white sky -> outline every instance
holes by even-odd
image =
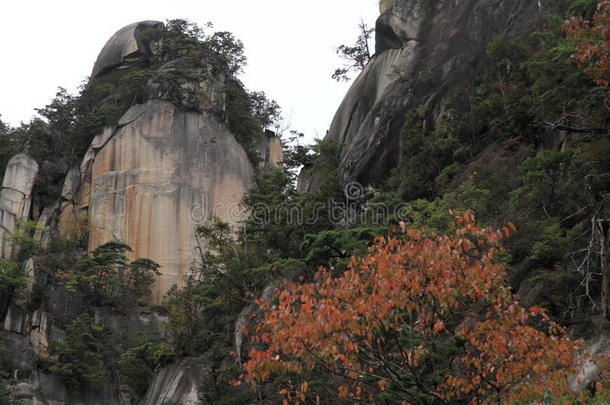
[[[95,1],[55,0],[4,0],[0,12],[0,114],[3,121],[14,125],[29,121],[35,114],[34,108],[44,107],[51,99],[60,85],[72,92],[89,75],[100,50],[113,33],[127,24],[143,20],[165,20],[175,18],[185,18],[200,24],[210,21],[214,23],[215,29],[233,32],[244,43],[249,64],[242,79],[250,90],[263,90],[280,104],[291,127],[306,133],[307,139],[323,137],[349,85],[333,81],[330,76],[342,62],[334,52],[339,44],[352,44],[358,33],[357,25],[361,18],[372,26],[378,15],[378,0],[222,0],[218,1],[166,0],[99,0]]]

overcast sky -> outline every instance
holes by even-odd
[[[337,108],[348,88],[348,84],[334,82],[329,76],[342,63],[335,53],[336,46],[345,43],[352,44],[358,33],[357,25],[361,18],[371,26],[378,15],[378,0],[219,0],[215,1],[159,0],[138,1],[122,0],[75,1],[71,0],[22,0],[3,2],[0,18],[0,114],[3,121],[17,126],[21,121],[28,122],[35,114],[34,109],[47,105],[60,85],[73,93],[79,84],[89,75],[100,50],[113,33],[122,27],[135,21],[185,18],[200,24],[211,21],[217,30],[231,31],[244,42],[248,63],[243,80],[250,90],[264,90],[269,97],[279,102],[291,127],[306,133],[308,139],[324,135]]]

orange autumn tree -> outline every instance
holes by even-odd
[[[604,0],[599,2],[591,21],[587,21],[580,16],[572,16],[564,25],[564,30],[569,38],[574,40],[576,51],[573,56],[581,69],[598,85],[602,87],[606,90],[607,97],[606,102],[610,96],[610,0]]]
[[[273,305],[261,303],[265,315],[257,330],[258,349],[252,349],[246,366],[247,376],[254,384],[268,380],[277,375],[290,375],[292,383],[284,387],[285,402],[318,402],[307,381],[294,382],[305,373],[329,373],[326,382],[337,381],[338,397],[349,403],[400,403],[409,404],[454,403],[509,403],[570,396],[566,382],[579,345],[568,338],[564,330],[549,320],[542,309],[521,307],[506,283],[505,267],[496,258],[501,242],[511,231],[507,228],[498,231],[477,228],[470,213],[455,222],[453,231],[447,236],[402,228],[403,233],[377,238],[368,255],[361,259],[353,258],[349,267],[340,277],[334,277],[329,270],[319,270],[311,283],[300,285],[288,282],[281,288]]]

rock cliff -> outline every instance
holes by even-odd
[[[133,250],[130,259],[147,258],[160,264],[160,274],[152,293],[152,300],[158,304],[174,284],[182,286],[199,256],[195,228],[216,217],[233,225],[239,224],[247,214],[239,203],[253,183],[255,163],[225,123],[225,75],[204,58],[181,57],[165,61],[152,73],[148,62],[154,52],[154,46],[145,34],[148,29],[160,26],[161,22],[145,21],[127,26],[115,33],[101,51],[93,69],[90,84],[119,85],[126,75],[144,68],[149,72],[141,100],[133,103],[115,125],[104,127],[93,139],[81,163],[68,172],[58,202],[37,212],[32,209],[34,188],[39,169],[36,161],[24,154],[13,157],[8,164],[0,194],[0,257],[10,259],[14,254],[10,240],[21,221],[36,220],[40,226],[33,238],[46,246],[55,234],[78,241],[90,251],[107,242],[116,241],[129,245]],[[4,349],[15,355],[3,360],[17,382],[16,391],[29,397],[23,404],[130,404],[118,381],[109,381],[102,387],[85,386],[77,393],[47,370],[37,368],[37,362],[48,357],[49,344],[65,340],[65,322],[90,309],[81,298],[62,287],[50,287],[41,303],[33,303],[32,292],[34,281],[45,284],[44,274],[36,274],[37,263],[30,259],[25,267],[29,277],[25,296],[2,308],[3,322],[0,337]],[[160,369],[141,404],[197,403],[197,391],[202,378],[210,372],[202,361],[184,359]],[[124,311],[96,307],[93,314],[96,321],[110,327],[116,348],[134,347],[142,336],[163,336],[164,317],[150,310],[130,307]],[[272,132],[255,142],[260,162],[276,165],[282,160],[281,141]]]
[[[32,191],[38,171],[38,163],[25,154],[20,154],[13,157],[8,164],[0,192],[0,258],[5,258],[10,259],[13,251],[9,238],[17,229],[19,222],[28,220],[30,216],[30,211],[32,203]]]
[[[61,289],[52,289],[48,294],[49,299],[42,307],[31,313],[16,305],[12,306],[4,320],[3,329],[0,334],[5,350],[13,355],[6,357],[7,365],[12,371],[12,375],[18,382],[15,387],[18,393],[27,397],[19,404],[26,405],[48,404],[53,405],[73,404],[78,405],[129,404],[128,398],[121,392],[117,381],[108,381],[106,385],[85,387],[81,390],[76,390],[65,385],[61,379],[38,365],[48,354],[49,343],[59,341],[65,338],[65,333],[60,326],[61,320],[70,317],[76,316],[84,311],[86,303]],[[120,315],[109,309],[97,308],[94,315],[96,319],[109,327],[115,337],[113,344],[116,348],[126,348],[136,343],[142,336],[158,335],[163,333],[162,325],[167,319],[148,310],[136,309]],[[196,386],[183,382],[180,386],[167,390],[181,400],[192,397],[192,393]],[[191,368],[178,364],[162,373],[165,378],[179,380]],[[154,400],[146,403],[163,404],[163,400],[155,397],[166,398],[156,392],[149,396]]]
[[[187,57],[165,63],[158,71],[164,73],[188,70],[190,79],[181,83],[180,106],[169,101],[170,96],[161,83],[152,79],[148,86],[147,103],[134,105],[119,121],[116,127],[105,128],[93,141],[80,167],[68,174],[62,195],[63,200],[59,228],[65,237],[77,230],[78,234],[88,234],[89,251],[109,241],[122,241],[133,249],[132,258],[149,258],[161,265],[161,276],[154,289],[153,300],[158,303],[173,284],[182,285],[196,259],[195,227],[215,216],[235,226],[246,217],[239,202],[252,183],[254,168],[245,151],[225,125],[217,119],[217,112],[224,110],[223,76],[209,74],[211,69],[193,68]],[[148,21],[130,25],[118,31],[108,42],[97,59],[92,76],[94,80],[113,81],[121,71],[131,68],[149,57],[151,45],[141,37],[143,30],[161,23]]]
[[[80,181],[86,188],[79,197],[77,205],[79,210],[86,209],[88,221],[89,249],[93,250],[104,243],[115,240],[121,241],[132,247],[134,258],[148,257],[160,264],[162,274],[154,292],[154,301],[160,302],[165,292],[174,284],[182,285],[195,258],[196,246],[194,228],[208,219],[212,214],[234,225],[245,217],[239,203],[252,182],[253,168],[244,151],[227,129],[207,114],[180,112],[171,103],[154,100],[131,108],[121,120],[117,129],[106,130],[108,139],[101,139],[100,144],[94,143],[90,154],[83,163]],[[75,212],[69,206],[66,212]]]
[[[115,71],[119,71],[134,66],[150,57],[152,53],[149,42],[144,37],[145,30],[163,24],[158,21],[143,21],[128,25],[119,30],[110,38],[101,51],[93,68],[91,78],[99,78]]]
[[[420,106],[425,107],[433,121],[439,120],[444,111],[445,97],[453,88],[474,78],[488,63],[485,51],[487,45],[495,36],[524,34],[534,29],[541,15],[539,2],[535,0],[448,0],[438,1],[416,0],[394,0],[382,2],[382,13],[376,24],[376,53],[349,90],[334,118],[326,138],[341,143],[339,174],[341,182],[357,181],[373,185],[381,183],[400,162],[401,134],[405,129],[405,113]],[[300,191],[315,189],[318,183],[315,175],[303,173],[300,184]]]
[[[40,215],[32,215],[32,193],[39,165],[26,155],[15,156],[8,165],[0,195],[0,257],[9,258],[13,254],[8,237],[16,232],[18,222],[35,218],[44,230],[38,230],[34,237],[45,245],[55,229],[63,238],[80,240],[89,252],[109,241],[123,242],[133,249],[130,259],[150,258],[162,266],[151,298],[158,304],[173,284],[183,285],[190,269],[198,261],[198,244],[194,228],[215,216],[235,226],[247,217],[239,202],[253,184],[256,162],[226,124],[226,77],[211,64],[185,55],[162,63],[147,77],[141,100],[135,101],[115,124],[98,131],[81,163],[68,172],[58,203],[43,209]],[[339,176],[342,183],[353,181],[375,186],[386,180],[390,171],[399,166],[406,128],[405,112],[424,106],[429,127],[439,123],[447,112],[447,94],[482,71],[489,63],[484,48],[495,36],[524,34],[534,29],[542,14],[537,0],[383,0],[376,28],[376,53],[350,89],[335,116],[326,138],[340,143]],[[75,405],[130,404],[118,381],[110,381],[105,388],[84,387],[81,392],[72,392],[56,375],[37,367],[37,360],[47,357],[49,344],[65,338],[64,322],[85,311],[86,304],[78,294],[69,294],[63,286],[53,285],[42,303],[12,302],[4,319],[0,338],[11,356],[7,364],[18,382],[17,389],[33,398],[25,404]],[[158,21],[143,21],[120,29],[104,46],[92,70],[91,83],[117,84],[128,72],[135,72],[153,57],[157,49],[145,32],[162,24]],[[157,369],[140,404],[198,403],[198,388],[213,371],[207,361],[181,358]],[[91,307],[95,320],[110,327],[116,348],[123,350],[137,345],[139,332],[162,337],[168,319],[150,309],[130,308],[123,312],[111,307]],[[245,329],[256,307],[249,306],[234,320],[218,319],[224,336],[233,333],[237,358],[242,362],[251,343]],[[262,162],[277,166],[282,159],[281,139],[270,132],[255,142],[254,152]],[[314,190],[320,182],[314,168],[301,174],[299,187],[301,191]],[[37,264],[30,260],[25,268],[34,281]],[[268,286],[260,299],[270,303],[274,288]],[[607,350],[607,338],[592,348],[592,352]],[[598,370],[584,369],[586,376],[595,374]],[[165,77],[174,80],[168,87]]]

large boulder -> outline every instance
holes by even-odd
[[[542,14],[537,0],[465,0],[461,1],[395,0],[383,2],[382,11],[376,26],[376,54],[353,84],[337,112],[326,137],[342,145],[339,172],[340,180],[345,183],[356,181],[373,185],[383,182],[391,170],[399,165],[405,122],[405,113],[423,105],[433,121],[442,116],[446,95],[455,87],[466,83],[489,64],[485,51],[487,44],[497,36],[523,34],[535,29]],[[319,182],[310,170],[303,173],[300,186],[301,192],[315,189]]]
[[[570,389],[576,392],[584,390],[604,372],[604,369],[600,367],[598,359],[610,359],[610,335],[606,332],[589,340],[586,345],[582,354],[578,360],[576,368],[576,373],[569,377],[568,382]]]
[[[162,24],[160,21],[144,21],[135,23],[122,28],[113,35],[104,46],[97,59],[90,77],[95,78],[100,77],[114,70],[126,68],[137,64],[147,59],[151,54],[150,43],[145,36],[146,30]]]
[[[17,229],[19,222],[24,221],[30,218],[30,211],[32,203],[32,191],[36,177],[38,173],[38,164],[31,158],[24,154],[19,154],[10,159],[5,172],[1,190],[0,191],[0,257],[9,259],[13,251],[12,245],[8,239]]]
[[[245,219],[246,214],[240,205],[243,195],[252,185],[254,169],[243,148],[226,128],[208,113],[182,112],[168,102],[154,100],[131,108],[119,122],[119,126],[93,157],[87,157],[90,168],[81,168],[84,175],[81,184],[90,184],[90,191],[79,193],[81,200],[76,203],[76,207],[87,207],[88,214],[89,249],[93,250],[106,242],[117,240],[128,244],[133,250],[132,258],[150,258],[161,265],[161,276],[153,291],[154,302],[159,302],[173,284],[183,285],[191,267],[197,260],[197,242],[194,231],[196,226],[210,219],[213,215],[231,224],[236,224]]]

